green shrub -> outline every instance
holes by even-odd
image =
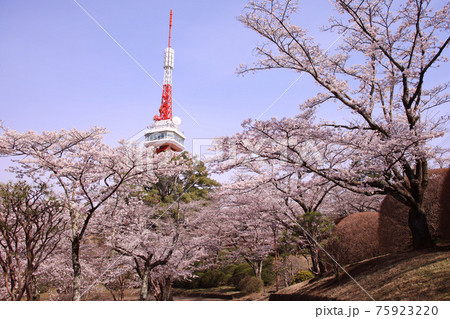
[[[233,286],[237,288],[241,280],[246,277],[250,277],[254,276],[254,272],[250,265],[246,263],[240,264],[229,264],[220,269],[213,269],[198,271],[195,272],[196,277],[186,280],[177,281],[172,284],[174,288],[192,289],[203,288],[211,288],[223,286]],[[274,275],[268,267],[263,267],[262,278],[265,284],[269,284],[273,282],[275,277]]]
[[[229,282],[229,284],[233,285],[237,288],[238,288],[239,282],[245,277],[247,277],[254,276],[254,272],[250,265],[246,264],[248,263],[244,263],[236,266]]]
[[[252,276],[247,276],[240,280],[240,281],[238,285],[238,289],[243,293],[247,295],[248,294],[260,292],[263,290],[263,281],[259,278]]]
[[[210,270],[206,272],[201,276],[200,277],[200,288],[211,288],[220,286],[225,284],[226,282],[226,275],[222,271],[216,270]]]
[[[314,278],[314,275],[309,271],[300,271],[294,276],[292,284],[296,284],[310,279]]]
[[[184,279],[176,281],[173,282],[172,286],[173,288],[192,289],[196,289],[200,287],[201,280],[201,276],[203,276],[204,272],[200,271],[196,271],[195,273],[195,277],[190,278],[188,279]]]
[[[261,279],[263,280],[265,287],[274,283],[276,279],[276,275],[273,270],[271,266],[269,267],[264,267],[264,265],[263,264],[263,269],[261,275]]]
[[[208,288],[212,288],[221,286],[226,285],[232,275],[228,275],[221,271],[214,269],[210,270],[202,271],[196,271],[196,277],[185,280],[175,281],[172,286],[172,287],[176,288],[189,289]]]
[[[227,274],[225,273],[220,283],[220,286],[226,286],[230,285],[231,279],[232,279],[232,275],[231,274]]]
[[[230,264],[225,266],[221,269],[225,274],[233,276],[231,275],[233,275],[235,271],[238,266],[239,265],[234,264]]]
[[[200,288],[201,284],[201,277],[195,277],[191,279],[186,281],[183,281],[184,284],[178,288],[191,289],[195,289]],[[196,275],[198,276],[202,276],[203,274],[204,273],[200,273]]]

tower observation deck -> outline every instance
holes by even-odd
[[[181,122],[178,117],[172,118],[172,74],[174,67],[174,51],[171,47],[172,11],[170,11],[169,36],[169,42],[167,47],[164,52],[164,77],[161,104],[159,111],[159,115],[155,115],[152,123],[145,134],[145,140],[144,144],[146,147],[155,146],[157,153],[170,149],[177,152],[184,150],[184,144],[185,136],[179,131],[178,126]]]

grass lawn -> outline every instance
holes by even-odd
[[[450,300],[450,245],[433,250],[417,251],[386,255],[346,266],[346,271],[376,300]],[[346,275],[342,273],[338,279],[334,276],[317,279],[291,286],[281,290],[276,294],[271,296],[271,300],[371,300],[367,294]]]

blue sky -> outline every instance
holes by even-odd
[[[34,130],[39,132],[73,128],[84,129],[95,125],[107,128],[111,133],[104,139],[111,145],[121,139],[128,139],[151,123],[153,117],[158,111],[162,89],[72,0],[28,0],[16,1],[0,0],[0,118],[7,127],[21,131]],[[247,118],[256,118],[284,92],[300,75],[286,71],[267,71],[240,77],[234,73],[239,64],[253,62],[252,49],[261,41],[256,34],[236,20],[248,0],[215,1],[199,0],[146,1],[142,0],[77,0],[98,22],[157,82],[162,83],[163,73],[163,52],[168,40],[168,24],[170,8],[174,12],[172,46],[175,50],[175,67],[173,75],[173,93],[178,105],[174,102],[174,114],[182,118],[182,129],[187,137],[186,148],[192,150],[192,138],[210,138],[232,134],[240,129],[240,123]],[[326,23],[333,9],[327,0],[302,0],[297,22],[308,27],[325,48],[336,40],[336,35],[319,33],[318,28]],[[305,75],[261,118],[266,119],[276,116],[291,116],[297,113],[299,103],[313,95],[317,88]]]
[[[21,131],[31,129],[37,131],[76,127],[82,129],[95,125],[106,127],[110,132],[107,140],[112,142],[129,137],[149,124],[159,107],[161,90],[147,74],[71,0],[21,1],[3,1],[0,4],[0,98],[2,109],[0,117],[8,127]],[[235,69],[241,63],[253,61],[252,50],[259,39],[251,30],[247,29],[236,19],[246,4],[246,0],[219,1],[136,1],[77,0],[143,67],[161,84],[163,75],[163,51],[167,44],[169,11],[174,10],[173,35],[173,47],[175,51],[175,68],[173,77],[174,97],[195,121],[174,103],[174,113],[182,118],[184,131],[188,137],[213,137],[232,133],[239,129],[241,121],[249,117],[258,117],[299,75],[288,72],[264,72],[244,77],[236,76]],[[305,93],[303,86],[305,81],[299,81],[264,117],[295,114],[299,101]],[[312,9],[309,1],[304,16],[316,24],[321,18],[324,24],[329,15],[309,14],[319,7],[329,8],[328,1],[316,1]]]

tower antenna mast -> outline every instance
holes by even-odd
[[[172,21],[172,11],[171,9],[170,14],[169,30],[169,39],[168,46],[170,49],[171,45],[171,37]]]
[[[171,47],[171,40],[172,18],[172,10],[170,11],[169,34],[169,41],[168,46],[165,50],[164,59],[164,72],[163,89],[160,109],[159,110],[160,115],[155,115],[154,119],[155,121],[168,120],[172,120],[172,74],[174,66],[174,51]]]

